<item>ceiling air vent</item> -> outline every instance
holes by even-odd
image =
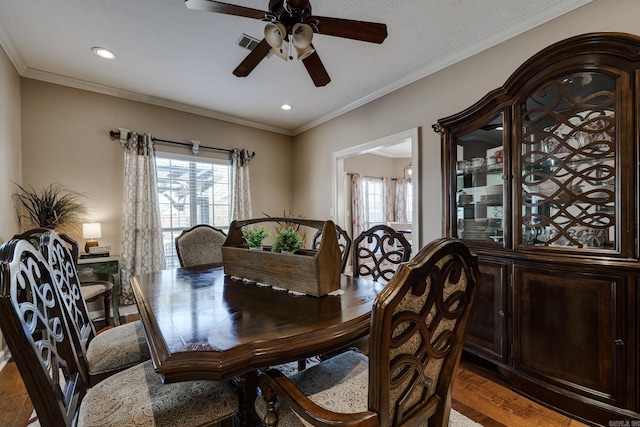
[[[260,41],[254,38],[243,33],[239,40],[238,39],[238,44],[239,46],[249,50],[253,50],[260,42]]]

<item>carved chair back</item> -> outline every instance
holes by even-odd
[[[177,254],[181,267],[190,267],[194,266],[218,263],[222,263],[222,252],[221,248],[226,239],[226,234],[222,230],[206,224],[200,224],[183,231],[180,235],[175,238],[175,245]]]
[[[352,258],[353,274],[354,277],[369,277],[373,280],[388,284],[401,263],[409,260],[411,256],[411,245],[407,240],[402,233],[384,224],[371,227],[370,229],[366,230],[354,239],[353,244]]]
[[[39,247],[41,236],[47,232],[54,230],[43,228],[35,228],[26,231],[21,234],[14,235],[12,239],[25,239],[29,241],[34,247],[38,248]],[[77,264],[79,257],[79,247],[77,241],[76,241],[66,234],[62,233],[58,233],[63,242],[66,244],[71,254],[74,264],[78,265]]]
[[[38,414],[40,424],[54,426],[73,426],[80,402],[87,390],[87,379],[80,365],[72,339],[73,335],[68,328],[69,318],[56,286],[53,273],[43,255],[26,240],[17,240],[13,239],[0,247],[0,327],[22,377],[32,402]]]
[[[64,235],[48,230],[43,233],[40,239],[39,249],[49,264],[56,284],[72,320],[70,327],[74,328],[77,338],[76,342],[78,355],[83,361],[90,341],[97,335],[93,323],[90,318],[86,302],[82,295],[81,286],[73,256],[73,249],[69,247]]]
[[[348,234],[344,229],[337,225],[335,225],[338,244],[341,254],[341,271],[344,272],[346,265],[348,261],[351,247],[352,243],[352,240]],[[319,248],[322,236],[322,230],[317,230],[312,239],[312,249],[316,250]]]
[[[462,242],[453,239],[443,238],[435,241],[424,247],[411,262],[402,265],[398,271],[377,297],[372,312],[369,348],[369,407],[380,415],[380,426],[409,425],[418,419],[435,417],[435,424],[429,419],[429,425],[442,425],[443,418],[447,418],[450,411],[452,386],[455,370],[458,365],[470,317],[470,312],[476,297],[480,278],[477,259]]]
[[[89,318],[86,302],[91,302],[103,298],[105,318],[107,319],[107,325],[110,315],[111,293],[114,281],[113,275],[109,273],[93,273],[90,277],[86,277],[81,281],[77,273],[77,268],[79,256],[79,247],[77,242],[66,234],[57,232],[53,230],[45,228],[35,228],[14,236],[13,239],[26,239],[35,247],[36,247],[47,257],[45,251],[47,245],[42,245],[42,238],[50,233],[56,233],[58,244],[57,250],[62,254],[61,249],[64,248],[69,252],[67,259],[72,262],[60,267],[66,270],[59,273],[59,277],[74,275],[74,279],[79,287],[72,289],[73,293],[77,290],[87,313],[85,320],[78,318],[78,327],[81,335],[84,342],[83,346],[85,350],[88,343],[94,337],[96,333],[92,322],[85,323]],[[102,288],[99,292],[84,296],[82,292],[81,286],[99,285]],[[62,291],[67,293],[67,287],[63,287]],[[73,265],[73,273],[71,270],[71,265]],[[76,306],[80,303],[76,301]],[[75,311],[70,308],[73,313]]]

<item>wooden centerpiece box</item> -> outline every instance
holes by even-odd
[[[341,263],[341,256],[337,238],[335,224],[331,221],[310,220],[297,218],[279,217],[268,217],[237,221],[231,223],[227,237],[222,247],[222,255],[225,274],[251,280],[273,286],[318,297],[324,296],[340,288]],[[262,223],[295,224],[299,226],[304,226],[323,231],[320,244],[317,250],[307,249],[302,249],[292,253],[272,252],[271,247],[265,246],[261,249],[250,249],[242,236],[242,228]]]

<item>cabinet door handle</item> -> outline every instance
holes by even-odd
[[[506,180],[510,177],[506,174],[503,174],[502,177],[503,180]]]
[[[621,339],[615,339],[614,344],[617,346],[624,346],[624,341]]]
[[[502,310],[499,311],[499,316],[502,318],[504,318],[506,315],[504,311]]]

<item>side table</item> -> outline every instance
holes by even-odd
[[[91,276],[93,273],[108,273],[112,275],[114,279],[112,294],[111,299],[112,304],[113,320],[115,326],[120,325],[119,304],[120,277],[119,272],[119,256],[110,256],[106,257],[82,258],[78,259],[78,265],[77,270],[80,281]]]

